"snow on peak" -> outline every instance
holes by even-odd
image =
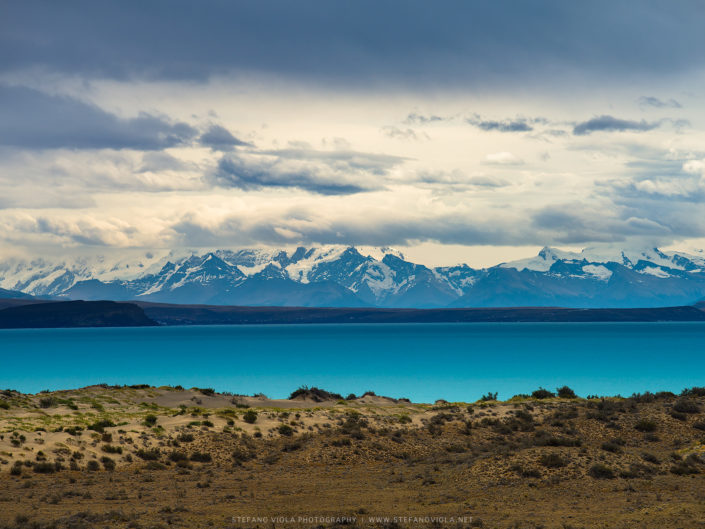
[[[599,280],[604,281],[608,281],[612,275],[612,271],[602,265],[585,265],[581,268],[583,272],[594,277]]]
[[[401,259],[405,260],[404,254],[400,251],[396,249],[389,247],[360,246],[359,246],[355,247],[360,253],[361,255],[371,257],[377,261],[381,261],[387,255],[392,255]]]
[[[502,263],[499,267],[506,268],[516,268],[518,271],[527,270],[542,272],[547,272],[556,261],[561,260],[574,260],[579,259],[579,254],[564,251],[548,247],[543,247],[536,257],[513,261],[506,263]]]

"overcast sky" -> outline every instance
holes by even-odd
[[[478,267],[531,254],[544,245],[575,249],[598,244],[643,245],[686,249],[705,247],[705,4],[701,1],[441,1],[269,1],[17,1],[0,4],[0,251],[5,255],[111,251],[116,248],[284,247],[330,243],[397,247],[416,261],[439,265],[462,261]]]

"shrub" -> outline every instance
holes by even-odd
[[[577,396],[573,390],[569,387],[564,385],[563,387],[557,388],[556,392],[559,398],[572,399],[578,398],[577,397]]]
[[[658,457],[653,454],[649,453],[643,453],[641,457],[645,461],[654,464],[660,464],[660,459],[659,461]]]
[[[49,462],[43,461],[45,462],[36,462],[32,465],[34,472],[39,473],[54,473],[57,469],[55,464]]]
[[[150,414],[145,417],[144,421],[144,425],[150,427],[154,427],[157,423],[158,417],[152,414]]]
[[[290,425],[283,424],[278,427],[278,431],[280,435],[289,437],[293,435],[293,430]]]
[[[10,404],[7,402],[3,400],[0,400],[0,409],[4,409],[6,410],[10,409]]]
[[[248,461],[255,458],[255,453],[243,447],[237,447],[232,451],[232,456],[233,460],[239,463]]]
[[[243,415],[243,419],[246,423],[250,424],[254,424],[257,420],[258,414],[253,410],[247,410]]]
[[[39,406],[42,408],[47,408],[54,407],[58,405],[58,400],[54,397],[42,397],[39,401]]]
[[[403,415],[399,417],[399,423],[402,424],[408,424],[412,422],[412,419],[407,415]]]
[[[81,435],[81,431],[84,429],[80,426],[71,426],[73,427],[68,427],[64,428],[64,431],[70,435],[75,436],[77,436]]]
[[[198,391],[202,394],[206,396],[212,396],[215,394],[215,390],[212,388],[198,388]]]
[[[193,442],[194,438],[193,434],[187,433],[182,433],[177,436],[177,440],[180,442],[186,442],[184,443]]]
[[[676,475],[687,475],[698,474],[699,470],[693,466],[690,465],[685,462],[678,462],[670,468],[670,472]]]
[[[102,451],[113,454],[122,454],[124,450],[121,448],[123,447],[106,444],[102,446]]]
[[[522,477],[527,478],[540,478],[541,474],[539,470],[535,469],[523,469],[521,472]]]
[[[157,461],[149,461],[145,464],[144,469],[147,470],[162,470],[167,469],[165,465]]]
[[[687,388],[682,391],[681,396],[686,397],[705,397],[705,387],[694,387],[692,388]]]
[[[673,406],[673,410],[680,413],[689,414],[694,414],[700,412],[700,406],[695,402],[691,400],[687,399],[680,399],[675,402]]]
[[[103,433],[105,428],[110,427],[114,427],[117,425],[110,420],[104,419],[87,426],[87,429],[95,431],[99,433]]]
[[[555,397],[555,394],[546,389],[542,387],[532,392],[531,396],[535,399],[544,399],[551,398]]]
[[[700,430],[705,431],[705,421],[699,421],[692,424],[693,428]]]
[[[22,462],[16,461],[14,465],[12,467],[9,473],[13,476],[18,476],[22,474],[22,467],[21,463]]]
[[[601,448],[606,451],[613,453],[620,453],[622,450],[622,446],[624,445],[624,441],[617,439],[615,439],[602,443]]]
[[[147,450],[143,449],[137,450],[135,454],[139,457],[144,460],[151,461],[160,459],[162,453],[156,448]]]
[[[489,393],[483,395],[478,401],[479,402],[487,402],[496,401],[498,396],[497,392],[491,393],[493,392],[487,392]]]
[[[290,394],[289,399],[292,400],[298,397],[309,398],[316,402],[319,402],[335,400],[335,401],[344,400],[341,394],[334,393],[315,387],[308,388],[307,386],[302,386]],[[375,393],[369,392],[365,395],[372,394],[373,397]]]
[[[539,461],[542,466],[549,468],[557,468],[564,467],[567,463],[565,459],[561,457],[559,453],[549,453],[541,456]]]
[[[190,456],[190,460],[196,462],[211,462],[212,458],[210,454],[202,452],[195,452]]]
[[[185,452],[179,451],[173,451],[168,456],[169,460],[174,461],[172,462],[186,461],[188,460],[188,456]]]
[[[87,463],[87,470],[92,471],[98,471],[100,468],[98,461],[94,460],[89,460]]]
[[[657,423],[650,419],[640,419],[635,425],[635,429],[641,432],[653,432],[657,430]]]
[[[596,479],[614,479],[615,475],[612,469],[603,464],[598,463],[590,467],[588,474],[592,477]]]
[[[112,471],[115,469],[116,465],[114,461],[110,458],[106,456],[102,456],[100,460],[103,464],[103,468],[104,467],[106,471]]]

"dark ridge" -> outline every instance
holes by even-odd
[[[264,307],[189,305],[178,305],[136,302],[151,319],[166,325],[252,324],[361,323],[432,323],[475,322],[646,322],[669,321],[705,321],[705,311],[689,306],[657,308],[607,309],[583,309],[547,307],[452,309],[416,309]]]
[[[80,327],[116,327],[153,326],[158,325],[146,315],[141,307],[131,303],[118,303],[111,301],[68,301],[58,302],[31,304],[7,308],[0,310],[0,328],[57,328]]]

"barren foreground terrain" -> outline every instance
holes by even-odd
[[[208,389],[91,386],[83,389],[27,395],[8,390],[0,393],[0,528],[325,527],[647,528],[705,528],[705,388],[694,388],[681,395],[648,393],[627,398],[560,398],[544,391],[502,402],[452,403],[418,404],[371,395],[344,399],[320,390],[298,391],[290,401],[216,393]]]

